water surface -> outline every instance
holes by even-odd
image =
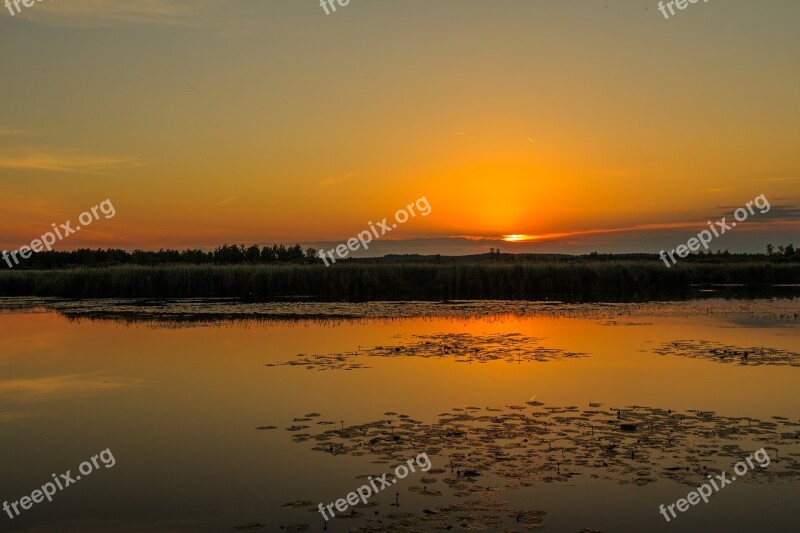
[[[438,475],[416,473],[371,499],[379,505],[359,510],[362,518],[335,518],[326,524],[329,532],[391,524],[390,513],[432,511],[475,498],[504,508],[494,529],[525,530],[510,512],[543,510],[542,524],[550,531],[577,531],[584,527],[604,531],[718,531],[789,530],[798,518],[798,370],[791,362],[800,349],[797,300],[712,300],[628,305],[466,302],[445,306],[433,304],[256,304],[249,308],[229,302],[177,302],[155,306],[132,302],[86,302],[5,300],[0,322],[5,347],[0,358],[0,500],[16,501],[51,479],[107,448],[113,452],[117,464],[100,470],[12,519],[0,515],[1,530],[160,531],[221,531],[242,527],[321,531],[324,525],[316,504],[332,502],[363,484],[359,476],[390,471],[397,463],[366,447],[355,453],[335,454],[317,450],[322,432],[339,430],[343,441],[357,437],[355,426],[396,420],[391,432],[408,416],[408,436],[437,425],[442,414],[468,412],[504,417],[520,411],[533,418],[537,409],[573,407],[612,420],[639,406],[693,416],[700,410],[747,426],[746,418],[776,425],[776,432],[729,438],[739,449],[778,448],[778,462],[736,482],[667,524],[657,509],[683,497],[704,478],[686,484],[660,475],[661,460],[651,453],[648,482],[573,464],[582,457],[603,461],[603,447],[565,445],[561,455],[575,474],[563,479],[546,469],[531,474],[528,485],[509,488],[509,479],[487,469],[474,483],[486,492],[461,495],[447,484],[453,453],[419,440],[407,455],[426,452]],[[705,342],[743,350],[762,348],[788,356],[743,361],[742,357],[688,356],[664,350],[677,340],[694,347]],[[740,458],[723,455],[720,441],[709,433],[707,451],[697,436],[688,448],[670,451],[676,464],[689,463],[701,455],[730,471]],[[524,357],[538,348],[554,355],[545,361]],[[288,364],[299,360],[324,361],[333,356],[342,364]],[[501,342],[488,361],[480,357],[490,342]],[[439,494],[420,493],[423,476]],[[565,441],[583,437],[565,431]],[[317,412],[311,421],[295,421]],[[400,507],[391,506],[398,491]],[[464,520],[452,519],[457,531]]]

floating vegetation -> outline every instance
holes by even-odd
[[[379,346],[341,354],[309,355],[299,354],[295,360],[268,364],[265,366],[304,366],[308,369],[325,370],[329,369],[346,370],[370,368],[351,360],[357,356],[380,357],[452,358],[458,363],[485,363],[491,361],[502,360],[512,363],[518,363],[535,361],[542,362],[571,358],[587,357],[587,354],[537,346],[540,339],[524,336],[518,333],[485,335],[479,336],[461,333],[457,334],[413,335],[416,340],[410,343],[390,346]]]
[[[358,352],[352,352],[340,354],[312,355],[299,354],[295,360],[266,364],[267,367],[284,366],[303,366],[308,370],[325,370],[329,369],[348,370],[367,369],[371,367],[352,361],[353,358],[361,354]]]
[[[299,500],[295,501],[289,502],[283,504],[282,507],[286,507],[298,509],[308,508],[314,506],[313,502],[306,500]]]
[[[310,436],[314,450],[336,455],[371,456],[376,464],[393,464],[420,450],[437,457],[444,468],[427,473],[422,487],[414,488],[420,494],[440,492],[446,487],[457,497],[530,486],[536,482],[564,482],[576,476],[587,476],[625,484],[647,485],[665,477],[689,486],[701,484],[709,474],[730,471],[735,464],[763,445],[776,452],[768,468],[758,468],[745,478],[750,483],[800,477],[800,423],[778,418],[768,421],[722,417],[711,412],[693,411],[682,413],[653,408],[634,406],[621,409],[609,408],[547,407],[538,402],[529,402],[528,406],[507,406],[501,409],[460,409],[442,414],[437,422],[429,424],[407,417],[392,417],[359,425],[327,430]]]
[[[267,527],[266,525],[255,522],[251,522],[253,523],[248,523],[235,526],[234,527],[235,530],[258,530]]]
[[[594,402],[585,410],[576,406],[552,407],[532,400],[521,406],[455,408],[440,415],[436,422],[427,424],[403,414],[385,413],[386,418],[354,426],[343,426],[308,435],[313,450],[334,455],[367,456],[372,464],[392,466],[423,449],[438,466],[424,473],[406,491],[429,498],[446,500],[437,507],[424,508],[419,512],[382,511],[348,513],[341,518],[364,519],[353,531],[415,532],[450,529],[504,531],[536,530],[544,527],[544,510],[512,510],[499,498],[507,491],[544,483],[563,483],[580,476],[642,486],[665,478],[694,488],[713,475],[732,471],[734,465],[762,446],[770,453],[770,464],[765,467],[758,465],[742,478],[748,483],[769,483],[800,478],[800,423],[777,415],[769,421],[719,416],[712,412],[691,410],[684,412],[645,407],[605,408]],[[385,475],[391,485],[397,481],[391,473]],[[583,528],[585,533],[602,533],[597,529]],[[391,507],[400,507],[398,492]],[[355,479],[364,480],[369,476],[361,473]],[[298,502],[298,509],[308,502]]]
[[[731,363],[743,366],[757,366],[761,365],[784,366],[800,366],[800,354],[791,351],[760,347],[743,348],[705,340],[677,340],[663,345],[653,352],[663,355],[674,355],[697,359],[713,360],[722,363]]]
[[[511,509],[504,503],[495,500],[493,494],[483,494],[479,497],[461,502],[432,509],[426,509],[420,514],[405,512],[391,512],[381,518],[369,518],[367,524],[350,530],[355,533],[366,533],[375,530],[392,533],[409,533],[439,530],[451,530],[457,528],[461,530],[513,532],[523,530],[536,530],[544,527],[543,522],[546,512],[541,510],[524,511]]]
[[[281,526],[281,530],[282,530],[288,533],[301,533],[310,529],[310,525],[303,523],[299,523],[286,526]],[[236,526],[232,529],[239,530],[259,530],[264,529],[268,526],[257,522],[253,522]]]
[[[796,324],[800,318],[800,304],[796,298],[745,300],[708,299],[668,302],[628,303],[567,303],[559,301],[510,300],[467,300],[442,302],[420,301],[375,301],[358,303],[294,301],[259,303],[232,298],[196,298],[153,300],[133,299],[109,299],[73,300],[57,298],[17,297],[0,299],[0,310],[21,312],[52,310],[74,320],[109,320],[127,323],[142,323],[150,327],[169,328],[200,326],[219,326],[234,322],[255,326],[277,322],[290,322],[304,320],[333,325],[345,321],[356,322],[375,319],[446,318],[464,319],[507,316],[580,318],[598,320],[605,325],[646,325],[638,319],[662,317],[680,317],[710,315],[741,324],[757,324],[761,326]]]
[[[607,326],[626,326],[624,327],[633,326],[650,326],[654,324],[651,322],[644,322],[624,321],[612,320],[608,320],[601,323],[602,325]]]

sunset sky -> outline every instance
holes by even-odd
[[[712,245],[733,251],[762,251],[767,243],[799,245],[800,219],[800,1],[713,0],[695,3],[666,21],[652,0],[354,0],[327,16],[316,0],[54,0],[34,3],[13,16],[0,4],[0,141],[0,248],[15,249],[106,199],[112,200],[117,216],[96,223],[59,244],[59,250],[83,247],[159,248],[214,247],[222,243],[336,245],[424,195],[433,213],[408,221],[372,248],[371,252],[476,253],[498,246],[505,252],[655,252],[676,247],[716,220],[764,193],[773,207],[767,215],[757,214]],[[529,235],[513,243],[502,236]]]

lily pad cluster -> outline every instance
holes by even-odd
[[[642,485],[666,478],[694,487],[712,474],[732,469],[733,465],[761,447],[771,450],[772,462],[767,468],[758,468],[746,477],[748,481],[772,482],[778,478],[800,478],[800,423],[781,417],[768,421],[749,418],[721,417],[712,412],[694,411],[681,412],[640,406],[609,408],[548,407],[533,400],[527,404],[494,408],[465,407],[441,414],[437,422],[429,424],[401,415],[354,426],[332,428],[319,432],[302,434],[303,440],[313,441],[313,450],[336,455],[372,456],[375,464],[395,464],[412,454],[426,451],[435,465],[444,465],[443,481],[458,497],[488,490],[517,488],[539,482],[564,482],[575,476],[586,476]]]
[[[800,353],[761,346],[745,348],[706,340],[677,340],[663,345],[653,352],[663,355],[669,355],[700,359],[712,360],[717,362],[745,366],[758,366],[762,365],[783,366],[800,366]]]
[[[75,299],[27,297],[22,298],[0,298],[0,310],[24,310],[37,309],[56,312],[77,320],[109,320],[127,323],[143,323],[157,327],[227,325],[240,322],[253,327],[279,322],[309,321],[326,325],[377,319],[430,318],[447,318],[470,319],[485,317],[558,317],[600,320],[607,325],[646,325],[637,319],[661,317],[681,317],[710,315],[740,323],[779,324],[796,324],[800,318],[800,306],[796,298],[742,300],[706,299],[672,302],[618,303],[569,303],[557,301],[497,300],[387,302],[379,301],[354,303],[344,302],[283,301],[258,303],[229,298],[154,300],[132,299]]]
[[[376,471],[358,475],[356,480],[379,475],[417,453],[426,452],[434,466],[405,490],[436,500],[443,497],[450,501],[424,509],[422,513],[369,511],[368,507],[378,507],[374,502],[354,509],[351,518],[360,520],[352,531],[425,531],[456,528],[470,530],[519,531],[543,528],[544,510],[511,510],[501,497],[507,491],[540,483],[564,483],[577,476],[588,476],[622,484],[646,485],[667,478],[694,488],[710,476],[732,471],[734,464],[764,446],[771,458],[768,467],[757,466],[741,478],[747,483],[767,483],[800,478],[800,422],[777,416],[769,420],[723,417],[712,412],[691,410],[684,412],[637,406],[615,408],[593,403],[583,409],[576,406],[551,407],[534,400],[521,405],[455,408],[439,415],[438,420],[429,424],[395,412],[384,413],[385,418],[351,426],[321,418],[293,436],[296,442],[311,442],[314,451],[335,455],[368,456]],[[316,508],[309,505],[308,512],[316,512]],[[386,478],[394,482],[391,472]]]
[[[585,353],[567,351],[538,345],[541,339],[522,335],[518,333],[481,335],[474,335],[462,333],[450,334],[414,335],[412,342],[386,346],[381,345],[346,353],[314,355],[299,354],[294,360],[269,364],[265,366],[304,366],[308,369],[326,370],[330,369],[349,370],[369,368],[355,358],[360,356],[371,357],[409,357],[432,358],[450,358],[459,363],[483,363],[500,360],[511,363],[534,362],[545,362],[566,359],[588,357]]]

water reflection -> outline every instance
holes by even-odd
[[[754,445],[780,448],[780,466],[760,483],[744,483],[681,519],[681,531],[747,530],[765,509],[742,501],[769,502],[769,517],[778,530],[793,516],[798,489],[795,442],[800,414],[797,398],[798,369],[790,366],[721,364],[709,358],[657,352],[681,338],[699,341],[682,349],[756,346],[792,353],[800,352],[800,327],[792,316],[799,311],[797,300],[712,300],[642,304],[561,304],[549,302],[495,302],[334,304],[294,303],[236,305],[231,302],[172,302],[138,308],[132,302],[27,301],[0,315],[4,344],[0,360],[0,500],[16,500],[55,472],[62,472],[98,449],[112,448],[118,462],[110,474],[64,492],[59,499],[11,521],[0,517],[0,528],[97,531],[220,531],[244,525],[322,530],[323,522],[316,509],[283,505],[292,502],[328,502],[350,492],[363,476],[384,469],[372,461],[426,451],[438,472],[375,498],[376,506],[357,511],[364,517],[329,521],[328,531],[349,531],[380,520],[423,529],[439,523],[452,526],[466,508],[517,531],[527,516],[556,531],[577,530],[574,526],[617,531],[670,531],[656,507],[682,497],[697,468],[727,469]],[[342,356],[359,369],[279,365],[303,357]],[[620,501],[616,482],[637,484],[636,480],[648,480]],[[456,473],[486,467],[470,482]],[[411,513],[391,521],[390,513]],[[595,502],[576,509],[577,500]]]

